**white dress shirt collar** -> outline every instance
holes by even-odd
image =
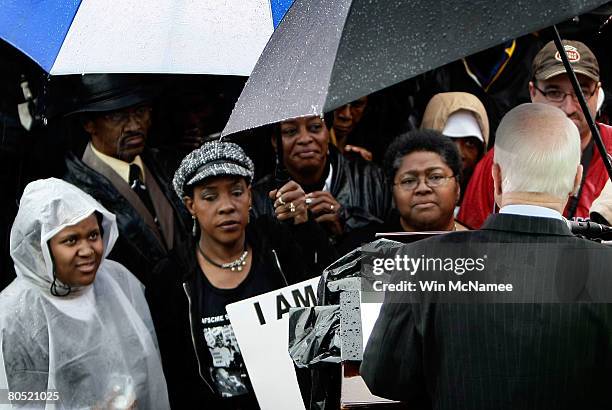
[[[131,164],[137,164],[141,171],[142,182],[146,184],[143,161],[140,156],[136,156],[136,158],[130,163],[128,163],[119,159],[112,157],[101,152],[96,149],[90,141],[90,146],[93,153],[105,163],[113,169],[125,182],[129,184],[129,172]]]
[[[539,206],[534,205],[516,204],[508,205],[501,208],[499,212],[501,214],[508,214],[528,216],[538,217],[551,218],[557,219],[563,221],[562,215],[557,211],[550,208]]]

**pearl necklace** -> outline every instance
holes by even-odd
[[[200,253],[204,258],[208,262],[217,267],[223,269],[228,269],[234,272],[236,271],[241,272],[246,264],[247,263],[246,258],[247,260],[248,252],[247,247],[245,241],[244,251],[239,258],[231,262],[225,263],[220,264],[214,261],[205,254],[202,249],[198,240],[198,249]]]

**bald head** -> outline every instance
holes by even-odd
[[[536,193],[549,195],[566,201],[570,193],[574,190],[576,175],[581,156],[580,137],[577,127],[561,110],[549,105],[537,103],[521,104],[507,113],[502,120],[496,133],[494,161],[501,170],[501,193]]]

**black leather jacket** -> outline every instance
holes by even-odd
[[[341,155],[337,149],[329,145],[329,158],[332,169],[332,175],[330,192],[342,206],[340,217],[343,224],[345,233],[357,228],[365,226],[373,222],[381,223],[386,217],[391,208],[391,192],[383,172],[378,166],[360,159],[352,160]],[[267,175],[255,184],[253,188],[253,211],[255,215],[274,215],[273,203],[268,197],[268,192],[276,188],[273,175]]]

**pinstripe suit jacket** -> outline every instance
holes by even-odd
[[[383,397],[407,402],[410,409],[585,409],[612,408],[612,305],[590,303],[552,304],[436,304],[426,302],[419,304],[385,303],[365,351],[360,373],[373,393]],[[480,231],[458,232],[428,239],[429,242],[454,243],[469,241],[471,245],[501,243],[553,243],[575,247],[598,248],[609,259],[610,251],[602,245],[573,237],[565,224],[555,219],[499,214],[490,216]],[[551,260],[551,269],[541,275],[554,275],[555,261]],[[508,265],[520,266],[521,261],[512,260]],[[609,264],[612,277],[612,259]]]

